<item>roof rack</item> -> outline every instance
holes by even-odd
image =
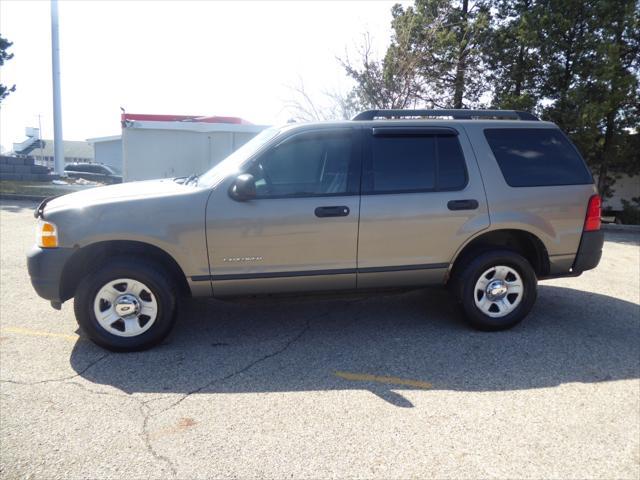
[[[388,118],[425,117],[451,117],[454,119],[474,119],[485,118],[519,120],[527,120],[538,121],[539,119],[529,112],[513,110],[483,110],[461,109],[410,110],[408,109],[390,109],[388,110],[369,110],[362,112],[355,116],[352,120],[373,120],[377,118]]]

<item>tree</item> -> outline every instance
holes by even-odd
[[[488,37],[490,13],[488,0],[471,2],[467,0],[454,1],[446,0],[416,0],[415,4],[406,8],[396,4],[392,9],[392,24],[393,32],[390,45],[381,61],[372,57],[368,34],[358,53],[357,62],[352,62],[348,56],[340,60],[347,75],[355,81],[354,94],[357,103],[363,108],[386,108],[399,109],[418,106],[456,108],[480,106],[480,98],[486,89],[486,78],[481,50]]]
[[[290,86],[291,97],[285,103],[285,107],[291,116],[291,121],[301,121],[308,122],[312,121],[343,120],[350,119],[360,111],[355,100],[355,94],[353,91],[342,93],[338,91],[324,92],[319,96],[313,97],[307,92],[302,79],[299,79],[298,84],[294,86]]]
[[[13,53],[8,53],[7,50],[14,44],[6,39],[0,35],[0,67],[4,65],[5,61],[7,61],[13,58]],[[16,86],[14,85],[10,87],[4,85],[0,83],[0,102],[10,94],[8,93],[15,92]]]
[[[406,8],[395,5],[392,10],[394,37],[387,53],[395,56],[408,49],[409,55],[417,59],[416,65],[422,82],[421,91],[417,92],[420,99],[430,106],[456,108],[480,106],[482,94],[487,90],[485,67],[482,52],[486,49],[490,24],[489,0],[477,0],[473,2],[466,0],[416,0],[414,5]]]
[[[338,60],[344,69],[348,77],[355,81],[355,86],[348,95],[351,103],[357,110],[374,109],[397,109],[408,108],[418,100],[423,89],[423,82],[420,77],[419,66],[419,57],[405,44],[406,38],[395,37],[384,58],[380,60],[373,57],[370,36],[367,32],[362,43],[356,53],[358,59],[354,62],[348,54]]]
[[[638,76],[640,64],[640,13],[634,0],[599,1],[596,13],[602,22],[596,34],[600,39],[590,58],[590,80],[584,85],[585,95],[589,102],[584,114],[588,124],[593,125],[589,130],[594,132],[594,146],[589,152],[589,159],[592,167],[598,176],[598,187],[606,194],[611,186],[612,175],[623,173],[631,175],[640,173],[640,152],[638,148],[638,134],[632,135],[632,130],[637,129],[640,124],[640,84]]]
[[[640,52],[640,16],[635,0],[601,0],[597,2],[585,2],[577,0],[544,0],[545,14],[542,20],[541,37],[541,54],[545,63],[544,80],[541,90],[544,98],[551,100],[551,104],[543,109],[543,117],[556,123],[567,132],[582,152],[598,180],[598,188],[603,195],[610,197],[615,177],[621,174],[634,175],[640,172],[640,153],[632,146],[637,144],[637,135],[632,135],[640,123],[640,95],[638,75]]]
[[[363,108],[405,108],[419,106],[446,108],[482,107],[489,97],[494,108],[529,110],[559,125],[579,148],[596,176],[600,192],[605,196],[611,195],[616,176],[640,174],[640,149],[638,145],[638,126],[640,122],[639,64],[640,60],[640,11],[637,0],[415,0],[412,6],[395,5],[391,10],[393,35],[383,60],[372,59],[368,48],[362,48],[358,64],[342,61],[346,74],[355,81],[354,98]]]
[[[540,48],[538,35],[541,10],[540,2],[533,0],[498,0],[495,4],[494,21],[487,45],[485,58],[489,71],[489,79],[493,89],[492,108],[534,111],[540,98],[540,81],[543,67],[540,55]]]

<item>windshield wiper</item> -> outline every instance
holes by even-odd
[[[192,175],[188,176],[184,182],[185,185],[190,183],[192,182],[197,183],[197,181],[200,175],[198,174],[190,174]]]

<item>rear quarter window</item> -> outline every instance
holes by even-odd
[[[593,178],[577,150],[559,130],[551,129],[519,129],[486,129],[484,133],[507,184],[513,187],[548,186],[575,185],[593,183]]]

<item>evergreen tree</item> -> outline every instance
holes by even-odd
[[[534,0],[498,0],[495,4],[495,14],[487,50],[485,54],[490,80],[493,87],[493,97],[492,106],[496,108],[535,111],[540,95],[540,81],[543,67],[540,54],[539,29],[539,18],[542,7]]]
[[[6,51],[14,44],[0,35],[0,67],[4,65],[5,61],[7,61],[13,58],[13,54]],[[14,86],[9,87],[0,83],[0,102],[10,94],[8,93],[14,92],[16,88],[15,84]]]
[[[489,97],[494,108],[529,110],[559,125],[577,145],[597,178],[600,192],[606,196],[612,193],[611,187],[617,176],[640,174],[640,150],[638,130],[640,123],[640,9],[637,0],[477,0],[415,0],[414,5],[405,8],[399,5],[392,7],[393,34],[390,45],[382,61],[371,60],[367,50],[359,69],[343,62],[349,76],[356,81],[353,96],[356,105],[367,108],[406,108],[420,106],[447,108],[481,107]]]
[[[431,106],[454,108],[472,107],[480,105],[481,97],[487,87],[482,53],[489,39],[490,13],[488,1],[450,0],[416,0],[415,4],[405,9],[398,5],[392,9],[394,38],[388,53],[397,55],[404,47],[418,59],[417,65],[422,81],[421,100]],[[403,45],[397,39],[404,39]]]
[[[638,142],[634,131],[640,124],[640,96],[638,74],[640,47],[639,12],[635,0],[600,0],[596,2],[586,2],[575,0],[545,0],[545,13],[542,19],[541,40],[541,56],[545,68],[540,102],[552,102],[543,109],[543,118],[553,121],[569,134],[583,154],[597,178],[600,192],[606,196],[610,195],[615,176],[624,173],[630,175],[640,173],[640,154],[630,146]]]

